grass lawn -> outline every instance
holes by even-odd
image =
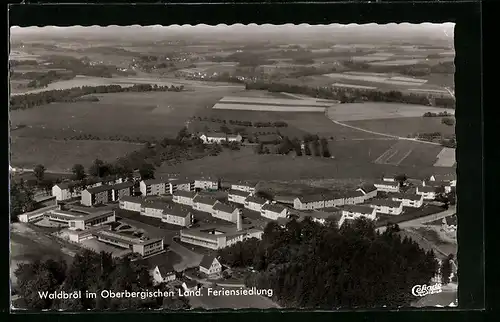
[[[31,137],[11,137],[11,165],[15,167],[28,168],[32,168],[38,164],[43,164],[48,169],[52,171],[70,171],[74,164],[79,163],[86,167],[90,166],[96,158],[106,161],[112,161],[140,148],[141,145],[123,142],[77,141],[59,141],[55,140]]]
[[[418,133],[424,133],[439,132],[445,135],[451,135],[455,133],[455,127],[446,125],[441,123],[442,119],[441,117],[427,117],[417,116],[415,117],[406,117],[382,119],[360,120],[346,122],[347,124],[364,129],[377,132],[405,137]]]

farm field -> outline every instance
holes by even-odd
[[[389,164],[397,166],[399,165],[418,166],[429,166],[429,164],[434,164],[441,147],[418,142],[404,140],[400,140],[392,145],[375,159],[374,158],[374,163],[381,164]],[[411,159],[407,160],[411,155]]]
[[[332,107],[327,110],[328,117],[334,120],[343,122],[348,121],[383,119],[385,119],[379,122],[384,125],[387,119],[396,118],[419,118],[423,119],[423,114],[427,112],[439,113],[440,112],[447,112],[454,115],[454,109],[448,109],[411,104],[389,103],[368,102],[366,103],[354,103],[340,104]],[[440,123],[440,119],[437,121]]]
[[[244,148],[239,151],[225,151],[219,155],[191,161],[171,166],[164,165],[157,169],[158,177],[170,173],[180,173],[186,176],[216,176],[224,180],[295,180],[332,178],[345,179],[377,179],[385,173],[404,173],[412,177],[423,178],[440,171],[441,168],[434,167],[435,158],[424,166],[402,165],[396,166],[389,164],[376,164],[372,162],[377,156],[366,153],[366,158],[362,159],[350,158],[349,152],[342,149],[331,151],[338,159],[311,157],[304,156],[300,157],[277,155],[261,155],[255,154],[252,148]],[[382,145],[378,151],[383,154],[384,147]],[[242,167],[245,171],[241,172]]]
[[[244,97],[226,96],[213,106],[213,109],[247,110],[262,111],[298,112],[323,112],[325,108],[334,104],[334,102],[318,101],[310,98],[306,99],[289,97],[281,99],[275,98]]]
[[[456,161],[456,154],[455,149],[449,148],[443,148],[437,157],[438,159],[434,165],[435,166],[447,167],[451,167],[455,165]]]
[[[445,135],[451,135],[455,133],[455,127],[444,124],[441,123],[441,117],[407,117],[393,118],[349,121],[345,122],[346,124],[368,130],[383,133],[404,137],[418,133],[424,133],[439,132]]]
[[[324,75],[334,79],[345,80],[353,80],[370,82],[375,83],[381,83],[399,85],[415,86],[419,86],[426,83],[428,81],[424,79],[399,76],[393,76],[389,74],[386,75],[378,73],[376,76],[372,73],[365,73],[367,74],[357,73],[356,74],[352,73],[333,73]]]
[[[12,137],[11,152],[11,165],[15,167],[26,168],[32,168],[38,164],[42,164],[48,169],[52,171],[70,171],[74,164],[79,163],[86,167],[91,165],[96,158],[106,161],[112,161],[120,157],[141,147],[141,145],[123,142],[82,141],[60,141],[48,139]]]
[[[382,61],[371,62],[368,64],[375,66],[398,66],[415,65],[422,62],[425,62],[425,60],[413,59],[402,59],[398,60],[394,60]]]

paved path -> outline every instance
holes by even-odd
[[[426,216],[421,217],[398,223],[398,226],[401,228],[420,226],[425,223],[433,221],[447,217],[452,215],[456,213],[456,206],[450,206],[447,210],[437,213]],[[377,231],[382,232],[386,230],[386,226],[377,228]]]

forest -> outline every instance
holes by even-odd
[[[262,240],[250,239],[219,251],[219,255],[223,263],[233,267],[252,267],[255,272],[246,276],[245,283],[248,287],[271,288],[275,294],[273,298],[281,307],[330,309],[362,307],[366,308],[387,306],[391,307],[408,306],[414,299],[410,290],[416,284],[427,284],[437,273],[439,264],[432,251],[426,252],[410,239],[400,237],[398,225],[391,226],[382,234],[376,232],[372,222],[362,219],[345,224],[339,229],[335,220],[329,220],[326,225],[320,225],[307,217],[301,222],[291,220],[284,228],[273,222],[266,226]]]
[[[18,286],[14,289],[21,298],[15,307],[39,310],[44,309],[73,311],[92,310],[126,310],[159,309],[177,310],[190,308],[188,301],[185,297],[159,297],[149,298],[145,300],[140,298],[103,298],[99,296],[101,290],[111,290],[115,292],[127,291],[132,292],[167,290],[165,285],[154,286],[147,266],[143,263],[137,261],[131,262],[128,258],[116,259],[109,254],[103,252],[99,254],[84,249],[81,253],[76,254],[73,260],[70,264],[61,259],[51,259],[44,261],[39,260],[29,263],[20,264],[15,271]],[[64,291],[70,293],[81,290],[82,298],[76,299],[55,299],[43,298],[39,295],[38,291],[52,293],[58,291]],[[85,298],[86,291],[98,293],[96,298]]]

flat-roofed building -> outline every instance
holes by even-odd
[[[85,240],[95,238],[95,233],[102,230],[111,230],[111,226],[107,225],[100,225],[102,226],[97,226],[88,228],[83,230],[77,229],[79,230],[69,230],[68,233],[69,240],[76,243],[79,243]]]
[[[213,207],[218,201],[214,198],[206,196],[198,195],[193,199],[193,209],[204,212],[211,213],[212,213],[213,209]]]
[[[59,207],[56,205],[53,205],[45,207],[29,212],[26,212],[21,214],[17,216],[20,223],[21,222],[27,223],[30,222],[34,222],[40,220],[44,218],[46,213],[53,210],[57,210]]]
[[[165,209],[161,218],[162,222],[185,227],[190,227],[193,222],[193,216],[191,212],[187,209],[179,207],[173,207],[168,209]]]
[[[356,190],[362,192],[364,195],[364,199],[366,200],[374,198],[377,196],[377,188],[375,185],[371,184],[366,184],[361,186]]]
[[[275,204],[271,204],[267,203],[269,204],[264,204],[261,209],[261,216],[273,220],[277,220],[280,218],[287,218],[287,217],[289,213],[288,208],[285,207],[280,205]]]
[[[138,197],[126,196],[124,196],[120,198],[119,203],[119,208],[122,209],[137,212],[141,212],[142,199]]]
[[[403,209],[403,205],[401,201],[396,201],[384,199],[373,199],[369,201],[369,206],[375,209],[377,213],[379,213],[391,215],[398,215],[402,213]]]
[[[116,221],[115,213],[112,211],[93,213],[76,218],[70,219],[68,223],[70,229],[85,229],[91,226],[98,226],[108,224]]]
[[[241,215],[241,209],[217,201],[213,206],[212,209],[212,216],[216,218],[230,222],[236,223],[238,215]]]
[[[402,202],[403,207],[407,207],[418,208],[422,207],[423,203],[423,195],[404,193],[394,193],[390,195],[390,197],[392,201]]]
[[[164,248],[163,239],[143,239],[130,236],[122,233],[104,230],[105,231],[99,231],[95,233],[96,236],[99,241],[123,248],[132,250],[135,253],[137,253],[143,256],[148,256],[163,251]]]
[[[196,196],[196,193],[191,191],[179,191],[175,192],[172,199],[175,203],[189,206],[193,207],[193,201]]]
[[[231,190],[235,190],[240,191],[247,192],[251,194],[255,194],[257,184],[252,182],[242,181],[244,182],[238,182],[231,184]]]
[[[252,195],[250,194],[252,193],[239,190],[230,190],[228,193],[228,201],[244,205],[246,198],[247,198]]]
[[[256,238],[261,239],[264,231],[257,229],[248,229],[239,231],[234,227],[214,227],[216,228],[196,229],[189,229],[181,230],[180,234],[180,238],[182,242],[215,250],[224,248],[235,244],[240,241],[243,241],[250,238]]]

